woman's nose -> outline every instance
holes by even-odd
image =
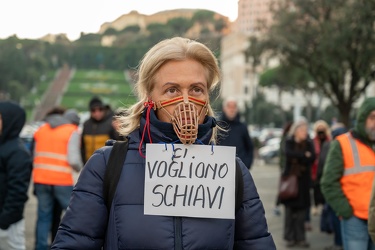
[[[183,97],[183,102],[185,103],[189,103],[189,96],[187,92],[184,92],[182,93]]]

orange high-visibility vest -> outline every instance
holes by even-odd
[[[344,162],[344,170],[343,175],[340,181],[341,183],[342,189],[349,202],[352,207],[354,215],[359,218],[367,220],[371,193],[375,170],[375,153],[371,148],[358,140],[352,137],[351,133],[347,133],[337,137],[337,139],[340,143]]]
[[[51,185],[68,186],[73,185],[72,167],[69,164],[67,158],[68,146],[69,140],[73,132],[77,130],[77,126],[72,124],[65,124],[52,129],[48,123],[46,123],[39,128],[34,134],[35,146],[35,152],[33,164],[33,182],[39,184]]]

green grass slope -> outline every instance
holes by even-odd
[[[71,79],[67,88],[64,92],[61,102],[61,106],[68,108],[74,108],[80,111],[88,111],[88,103],[93,96],[97,96],[101,98],[105,104],[109,104],[113,110],[119,107],[128,107],[136,102],[136,98],[133,93],[133,87],[131,83],[129,83],[125,76],[123,71],[105,70],[77,70]]]

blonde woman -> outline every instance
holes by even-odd
[[[103,176],[111,147],[107,147],[96,151],[87,163],[73,192],[70,205],[62,221],[52,249],[125,249],[276,249],[272,237],[268,231],[263,206],[260,200],[250,173],[242,162],[240,162],[244,184],[241,208],[236,212],[235,219],[202,218],[174,216],[144,215],[145,158],[146,154],[145,145],[158,143],[209,144],[215,142],[217,127],[209,101],[209,94],[218,84],[220,77],[217,61],[212,52],[204,44],[184,38],[177,37],[159,42],[145,54],[139,68],[139,77],[136,85],[139,101],[128,110],[125,117],[120,118],[120,133],[128,138],[129,144],[127,155],[110,211],[106,207],[103,200]]]

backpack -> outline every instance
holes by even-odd
[[[127,139],[124,141],[115,141],[111,152],[109,158],[105,172],[104,176],[103,185],[103,197],[109,212],[111,207],[112,202],[119,180],[128,149],[128,141]],[[237,212],[241,206],[242,202],[243,194],[243,187],[244,185],[242,176],[242,172],[239,164],[236,159],[236,172],[235,176],[236,180],[235,195],[235,211]]]

